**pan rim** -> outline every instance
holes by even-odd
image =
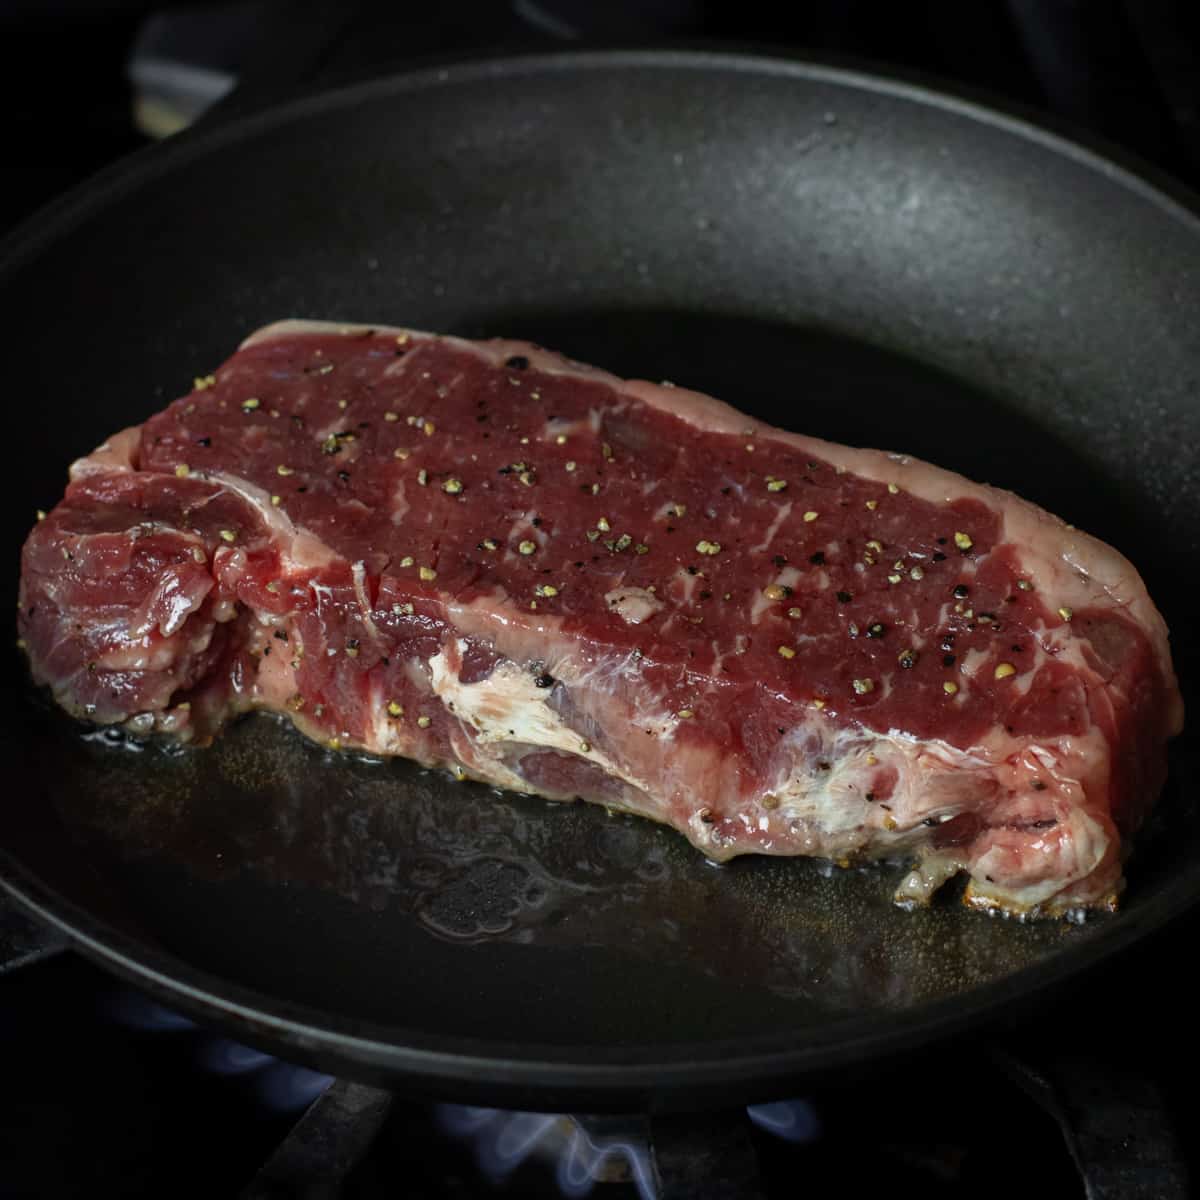
[[[1017,1000],[1032,998],[1166,924],[1197,902],[1200,876],[1182,875],[1094,938],[969,992],[897,1012],[881,1023],[879,1010],[822,1023],[819,1039],[773,1033],[711,1042],[584,1047],[587,1060],[580,1061],[580,1047],[441,1036],[344,1018],[235,984],[127,935],[80,909],[0,848],[0,886],[39,918],[63,931],[85,955],[191,1012],[278,1040],[293,1049],[325,1051],[364,1068],[461,1086],[480,1083],[559,1094],[656,1092],[699,1084],[754,1086],[765,1099],[786,1079],[900,1051],[987,1021]],[[222,147],[320,113],[341,110],[378,96],[554,72],[611,69],[722,71],[782,77],[900,99],[996,129],[1057,154],[1137,195],[1200,236],[1200,197],[1124,152],[1095,139],[1065,132],[1004,102],[982,101],[955,87],[932,86],[888,71],[745,51],[661,49],[568,51],[453,61],[319,91],[187,133],[176,142],[148,147],[116,163],[47,206],[0,240],[0,276],[32,258],[57,237],[137,188]]]
[[[39,880],[6,851],[0,850],[0,888],[37,918],[65,934],[71,948],[188,1013],[254,1038],[266,1039],[319,1056],[323,1051],[362,1068],[366,1079],[384,1073],[430,1081],[452,1099],[456,1086],[479,1085],[557,1095],[648,1094],[697,1086],[743,1087],[746,1102],[776,1098],[780,1083],[854,1064],[891,1058],[938,1037],[946,1040],[1078,975],[1097,957],[1109,960],[1148,933],[1159,931],[1196,904],[1195,887],[1183,876],[1129,914],[1115,919],[1110,931],[973,990],[886,1014],[882,1010],[836,1018],[816,1026],[822,1038],[796,1045],[795,1035],[772,1034],[696,1042],[621,1044],[618,1053],[592,1044],[581,1047],[588,1058],[580,1062],[580,1046],[446,1036],[340,1017],[224,979],[128,935],[84,911]]]
[[[237,112],[131,152],[48,202],[0,238],[0,275],[13,268],[78,219],[119,197],[121,193],[218,148],[327,109],[338,109],[381,93],[388,94],[556,71],[602,70],[616,67],[714,69],[824,83],[909,101],[992,127],[1053,151],[1133,191],[1200,234],[1200,193],[1120,146],[1061,120],[981,90],[847,58],[781,55],[777,50],[665,48],[661,49],[557,50],[506,56],[453,56],[415,69],[322,88],[242,113]]]

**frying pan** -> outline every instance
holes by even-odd
[[[1194,208],[1135,170],[1025,120],[907,83],[809,63],[709,52],[584,53],[466,63],[352,85],[212,126],[127,161],[45,211],[0,248],[0,294],[8,340],[0,378],[8,413],[4,560],[11,577],[34,510],[57,500],[67,461],[176,397],[258,325],[285,315],[396,322],[446,332],[527,337],[626,375],[669,379],[711,392],[766,420],[836,440],[906,451],[1017,491],[1116,545],[1136,561],[1169,621],[1185,687],[1196,650],[1190,580],[1200,565],[1200,325],[1195,316],[1200,227]],[[1200,895],[1200,828],[1190,801],[1195,755],[1186,737],[1173,748],[1171,782],[1132,859],[1122,912],[1082,924],[990,922],[947,899],[909,916],[887,903],[895,868],[840,872],[815,862],[741,861],[716,870],[672,833],[642,821],[460,785],[410,765],[327,754],[266,717],[244,720],[209,750],[174,752],[75,727],[32,689],[14,652],[0,731],[8,783],[0,814],[3,886],[93,958],[179,1007],[255,1043],[342,1074],[527,1107],[604,1108],[769,1098],[809,1071],[830,1070],[947,1035],[1085,970],[1156,929]]]

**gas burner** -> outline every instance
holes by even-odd
[[[231,1039],[109,978],[73,954],[50,954],[0,902],[0,968],[12,966],[0,992],[0,1034],[9,1033],[4,1047],[10,1129],[21,1127],[20,1109],[56,1114],[8,1144],[0,1121],[1,1188],[48,1198],[104,1194],[97,1171],[125,1179],[129,1196],[163,1194],[186,1161],[198,1195],[242,1195],[253,1200],[298,1193],[319,1183],[323,1194],[365,1200],[392,1195],[399,1179],[430,1200],[497,1193],[534,1197],[601,1195],[616,1200],[672,1200],[719,1196],[755,1200],[791,1194],[799,1174],[817,1186],[843,1180],[848,1161],[862,1192],[917,1188],[930,1200],[969,1192],[982,1200],[1012,1195],[1035,1172],[1044,1190],[1067,1196],[1080,1188],[1129,1200],[1171,1200],[1188,1194],[1186,1167],[1163,1096],[1140,1059],[1130,1067],[1049,1053],[1036,1069],[1020,1049],[981,1039],[972,1044],[972,1103],[961,1104],[952,1085],[959,1062],[932,1056],[921,1070],[872,1078],[864,1084],[886,1104],[877,1138],[863,1137],[863,1086],[827,1081],[810,1098],[682,1115],[574,1116],[404,1101],[384,1090],[327,1076]],[[210,1130],[221,1151],[196,1157],[195,1129]],[[23,1030],[54,1030],[55,1055]],[[1020,1145],[1020,1154],[996,1156],[996,1145]]]
[[[544,1113],[450,1104],[434,1105],[431,1124],[451,1141],[470,1144],[480,1177],[491,1187],[511,1187],[519,1169],[535,1169],[552,1190],[573,1200],[589,1195],[597,1185],[624,1185],[625,1193],[643,1200],[662,1200],[691,1195],[690,1175],[733,1171],[741,1176],[742,1195],[758,1195],[759,1161],[751,1143],[750,1125],[782,1143],[800,1147],[819,1139],[822,1125],[811,1101],[794,1099],[690,1118],[652,1118],[644,1114],[605,1115]],[[270,1116],[302,1115],[258,1174],[249,1195],[267,1194],[275,1187],[310,1171],[342,1173],[371,1150],[393,1103],[389,1093],[335,1079],[211,1031],[140,992],[125,987],[110,990],[101,1004],[110,1020],[125,1028],[184,1046],[188,1058],[205,1073],[228,1079]],[[321,1146],[320,1161],[314,1159],[313,1145]]]
[[[526,1159],[535,1158],[553,1169],[561,1193],[572,1198],[587,1196],[596,1183],[633,1183],[641,1200],[659,1200],[659,1190],[655,1180],[645,1120],[635,1117],[589,1117],[514,1111],[444,1104],[435,1109],[439,1127],[456,1138],[472,1142],[479,1170],[494,1184],[503,1184]]]
[[[651,1144],[652,1134],[650,1119],[640,1115],[603,1116],[536,1113],[444,1104],[436,1107],[438,1126],[455,1138],[472,1143],[479,1170],[496,1185],[505,1182],[523,1162],[534,1158],[553,1168],[561,1193],[572,1198],[587,1196],[597,1183],[625,1183],[634,1185],[641,1200],[660,1200],[661,1189]],[[800,1144],[816,1140],[821,1128],[814,1107],[807,1100],[798,1099],[747,1107],[746,1116],[760,1129],[789,1143]]]

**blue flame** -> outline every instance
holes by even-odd
[[[439,1124],[448,1134],[474,1142],[476,1161],[482,1173],[496,1183],[500,1183],[518,1167],[540,1143],[555,1131],[566,1136],[566,1145],[558,1153],[556,1175],[560,1190],[573,1199],[589,1195],[605,1164],[615,1157],[625,1160],[642,1200],[657,1200],[649,1149],[644,1140],[611,1138],[596,1140],[568,1117],[551,1114],[511,1111],[444,1104],[435,1109]]]
[[[805,1100],[795,1099],[747,1107],[747,1115],[758,1127],[782,1139],[799,1144],[811,1142],[820,1137],[820,1121],[813,1106]]]
[[[213,1037],[205,1041],[199,1050],[198,1059],[207,1069],[221,1075],[242,1075],[256,1071],[275,1061],[271,1055],[222,1037]]]
[[[270,1064],[260,1069],[256,1076],[256,1091],[263,1102],[277,1111],[293,1111],[308,1107],[333,1081],[333,1076],[273,1059]]]
[[[541,1142],[550,1138],[550,1147],[557,1155],[556,1178],[561,1191],[573,1200],[588,1196],[612,1159],[623,1159],[642,1200],[657,1200],[658,1190],[649,1147],[643,1137],[595,1137],[571,1118],[551,1114],[507,1111],[482,1107],[441,1104],[435,1110],[439,1125],[449,1135],[473,1142],[478,1168],[495,1183],[502,1183]],[[772,1135],[797,1144],[812,1142],[820,1136],[820,1121],[814,1108],[807,1100],[797,1099],[747,1107],[747,1115],[759,1128]],[[556,1132],[566,1143],[557,1147],[552,1139]]]
[[[589,1194],[606,1163],[613,1158],[625,1159],[642,1200],[655,1200],[658,1194],[648,1147],[643,1140],[603,1139],[598,1142],[577,1126],[567,1147],[558,1160],[556,1176],[560,1189],[573,1200]]]
[[[127,989],[119,989],[109,993],[105,1006],[113,1019],[126,1027],[149,1032],[175,1032],[196,1029],[196,1022],[159,1004],[143,993]]]
[[[124,988],[115,990],[108,995],[105,1006],[113,1019],[126,1027],[153,1033],[178,1033],[196,1031],[201,1035],[195,1046],[196,1062],[217,1075],[247,1078],[260,1101],[277,1112],[292,1112],[306,1107],[322,1093],[332,1080],[332,1076],[281,1061],[273,1056],[230,1039],[204,1031],[195,1021],[161,1005],[141,992]]]
[[[552,1128],[559,1119],[553,1115],[522,1112],[505,1113],[492,1124],[492,1136],[482,1139],[478,1144],[481,1155],[481,1165],[488,1175],[502,1178],[521,1164]]]

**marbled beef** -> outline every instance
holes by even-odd
[[[750,852],[850,860],[907,854],[917,863],[896,892],[900,902],[923,902],[951,874],[968,872],[967,903],[1025,915],[1113,905],[1121,882],[1122,848],[1164,781],[1165,743],[1183,721],[1164,626],[1133,567],[1113,550],[1018,498],[900,455],[841,447],[763,426],[710,398],[672,386],[626,382],[521,342],[471,342],[401,330],[285,322],[260,331],[189,394],[74,465],[65,499],[33,530],[24,549],[19,624],[35,676],[76,716],[204,742],[232,715],[257,707],[285,713],[308,735],[338,747],[409,757],[513,789],[559,798],[581,797],[671,824],[714,860]]]

